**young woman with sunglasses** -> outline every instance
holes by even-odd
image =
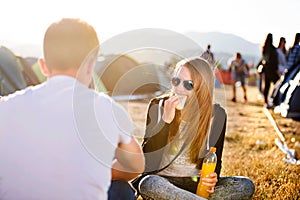
[[[146,167],[145,172],[138,186],[138,193],[145,199],[203,199],[195,194],[199,179],[199,170],[202,164],[203,158],[207,151],[207,147],[211,145],[216,147],[218,160],[215,173],[209,174],[202,182],[209,187],[210,199],[247,199],[251,199],[254,192],[254,185],[251,180],[245,177],[231,177],[219,178],[221,167],[221,160],[223,148],[226,125],[226,115],[224,109],[213,104],[214,82],[214,75],[208,62],[201,58],[195,57],[196,58],[185,59],[177,63],[174,76],[172,79],[172,89],[165,94],[152,100],[151,101],[148,108],[146,130],[146,136],[143,142],[143,148],[146,160]],[[209,134],[211,130],[212,117],[216,113],[216,109],[224,113],[223,121],[219,119],[221,127],[212,145],[208,138],[213,138]],[[178,96],[188,96],[183,109],[179,110],[175,108],[180,104],[180,100]]]

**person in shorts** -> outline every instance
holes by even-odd
[[[246,86],[245,87],[246,81],[246,77],[248,73],[249,69],[249,68],[246,62],[242,57],[241,53],[237,52],[235,55],[235,59],[231,62],[229,70],[230,71],[232,72],[232,76],[233,80],[232,84],[233,88],[233,96],[232,101],[235,102],[236,102],[236,86],[237,82],[240,82],[243,89],[244,94],[244,98],[245,102],[247,101],[247,97]]]

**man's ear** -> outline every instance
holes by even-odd
[[[39,58],[39,60],[38,60],[41,71],[44,76],[48,77],[49,75],[49,71],[47,67],[44,59],[43,58]]]
[[[97,57],[95,57],[91,58],[88,62],[87,71],[88,74],[92,74],[94,70],[95,65],[97,60]]]

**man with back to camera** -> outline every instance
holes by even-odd
[[[211,45],[209,44],[207,45],[207,49],[204,53],[203,51],[203,54],[200,56],[209,62],[212,68],[213,69],[214,69],[215,59],[214,60],[214,55],[211,50]]]
[[[0,200],[37,199],[49,200],[58,199],[115,199],[119,198],[126,199],[134,199],[134,194],[127,181],[132,179],[144,170],[144,158],[140,146],[132,136],[133,127],[130,117],[124,109],[105,94],[98,93],[88,87],[92,80],[92,75],[99,49],[99,41],[94,28],[85,22],[78,19],[63,19],[50,25],[45,33],[43,46],[44,54],[44,59],[40,59],[40,65],[43,72],[48,78],[47,82],[26,89],[0,99],[0,158],[1,162],[0,169]]]

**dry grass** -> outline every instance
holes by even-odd
[[[285,155],[277,146],[274,141],[278,136],[270,122],[265,115],[262,108],[263,104],[256,99],[257,95],[256,88],[249,88],[249,102],[245,103],[233,103],[228,101],[226,108],[228,115],[228,125],[223,157],[223,162],[222,175],[238,175],[250,177],[255,182],[256,190],[253,199],[300,199],[300,166],[289,164],[283,161]],[[290,141],[292,137],[299,141],[300,132],[300,124],[290,119],[283,118],[280,116],[272,114],[285,137],[289,148],[293,148],[294,143]],[[258,141],[264,143],[260,145]]]
[[[226,100],[223,105],[226,109],[228,115],[227,130],[223,155],[223,162],[221,176],[228,176],[237,175],[250,177],[256,186],[256,190],[253,199],[285,199],[300,199],[300,166],[287,163],[283,161],[285,155],[276,145],[274,141],[278,137],[273,127],[263,111],[263,103],[257,100],[257,88],[253,87],[248,87],[248,103],[242,103],[241,89],[237,87],[238,99],[237,103],[230,102],[231,97],[231,87],[225,86]],[[147,107],[148,100],[127,102],[127,107],[131,115],[136,126],[135,134],[139,139],[144,130],[145,114]],[[290,138],[300,141],[300,123],[289,119],[283,118],[277,115],[274,115],[281,130],[284,134],[289,148],[293,148],[293,143]],[[258,144],[258,141],[263,142],[263,144]]]

